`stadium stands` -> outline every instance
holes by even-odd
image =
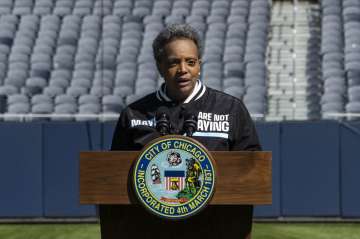
[[[342,119],[345,115],[349,119],[356,119],[360,111],[360,27],[359,22],[360,6],[357,0],[323,0],[316,4],[301,2],[294,9],[291,2],[260,0],[150,0],[60,0],[56,1],[46,0],[2,0],[0,4],[0,94],[3,114],[53,114],[55,119],[57,114],[118,114],[125,105],[157,89],[162,81],[158,75],[152,54],[151,41],[165,25],[175,23],[189,23],[197,29],[203,40],[203,62],[201,78],[207,85],[243,99],[253,117],[268,120],[297,119]],[[58,103],[56,98],[62,95],[75,98],[75,103]],[[294,29],[296,33],[285,35]],[[284,63],[276,62],[279,57]],[[270,51],[268,48],[270,36]]]
[[[346,112],[351,113],[360,113],[360,47],[360,5],[359,1],[354,1],[344,0],[343,3],[342,13],[343,21],[345,50],[344,53],[344,61],[345,75],[347,79],[348,91],[348,102],[346,105]]]
[[[323,118],[338,118],[343,116],[343,113],[347,113],[347,119],[359,119],[358,114],[355,118],[354,113],[360,113],[359,93],[360,73],[359,69],[360,63],[360,27],[359,23],[360,17],[360,3],[357,1],[346,0],[342,1],[338,0],[324,0],[321,2],[322,14],[322,66],[322,73],[324,84],[324,93],[321,100],[322,104],[322,108]]]
[[[277,1],[273,3],[271,23],[271,33],[269,45],[268,63],[270,72],[268,93],[269,101],[268,113],[266,117],[267,120],[299,120],[318,119],[320,116],[319,98],[322,90],[319,52],[320,54],[319,41],[320,28],[319,23],[320,17],[319,4],[312,1],[299,1],[295,4],[290,1]]]
[[[342,8],[341,1],[322,1],[322,35],[321,42],[322,64],[322,76],[324,87],[324,93],[321,98],[322,114],[325,119],[329,113],[344,113],[345,95],[345,83],[346,83],[344,71],[344,52],[343,29],[343,25],[341,11]]]
[[[22,114],[53,114],[55,119],[57,114],[84,114],[119,113],[124,106],[144,95],[157,89],[161,82],[153,59],[151,44],[157,33],[167,24],[188,22],[195,27],[204,41],[203,56],[204,61],[201,79],[210,86],[244,99],[251,113],[263,116],[266,112],[267,98],[267,67],[265,63],[267,44],[268,26],[270,15],[270,3],[266,0],[247,1],[231,0],[197,0],[193,1],[175,0],[134,1],[128,0],[60,0],[56,1],[46,0],[33,1],[17,0],[0,2],[0,95],[5,96],[7,113]]]

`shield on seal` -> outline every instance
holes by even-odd
[[[167,170],[169,171],[165,171],[165,184],[166,190],[171,191],[180,191],[184,189],[185,185],[185,171],[179,171]]]
[[[158,216],[169,219],[180,219],[189,217],[194,215],[204,208],[210,201],[214,192],[216,179],[215,164],[213,159],[207,149],[199,142],[191,138],[178,135],[172,135],[170,136],[164,136],[154,140],[144,147],[135,163],[133,174],[133,185],[135,194],[138,200],[145,209]],[[158,183],[154,183],[154,164],[157,167]],[[174,155],[176,155],[176,161],[174,161]],[[168,157],[172,157],[170,161]]]

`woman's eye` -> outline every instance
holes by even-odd
[[[197,63],[196,62],[195,60],[190,60],[186,62],[189,64],[187,65],[193,66]]]
[[[172,61],[168,62],[168,64],[171,68],[172,67],[177,65],[177,62],[175,61]]]

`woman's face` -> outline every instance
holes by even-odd
[[[160,73],[164,79],[166,84],[167,94],[172,100],[179,102],[183,102],[192,92],[196,84],[200,71],[200,61],[197,47],[195,43],[191,40],[187,39],[177,39],[172,41],[165,45],[164,49],[164,53],[162,57],[161,62],[159,62],[159,69]]]

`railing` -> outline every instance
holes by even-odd
[[[94,120],[103,121],[116,120],[119,118],[119,114],[112,113],[96,114],[54,114],[56,113],[50,114],[34,114],[30,113],[26,114],[19,114],[3,113],[5,114],[0,114],[0,119],[3,119],[8,121],[15,120],[23,122],[45,119],[58,120],[65,120],[74,119],[74,118],[78,120]]]
[[[323,113],[322,116],[323,119],[331,118],[334,119],[339,119],[339,120],[343,118],[352,119],[360,119],[360,113]]]
[[[36,120],[42,120],[40,119],[47,120],[49,119],[54,120],[70,120],[75,119],[79,121],[94,120],[96,120],[102,122],[107,121],[118,120],[120,114],[113,113],[91,114],[59,114],[55,113],[51,114],[36,114],[30,113],[26,114],[22,114],[4,113],[5,114],[0,114],[0,120],[11,121],[24,122],[28,122]],[[264,119],[264,114],[250,114],[250,115],[254,121],[260,121]]]

